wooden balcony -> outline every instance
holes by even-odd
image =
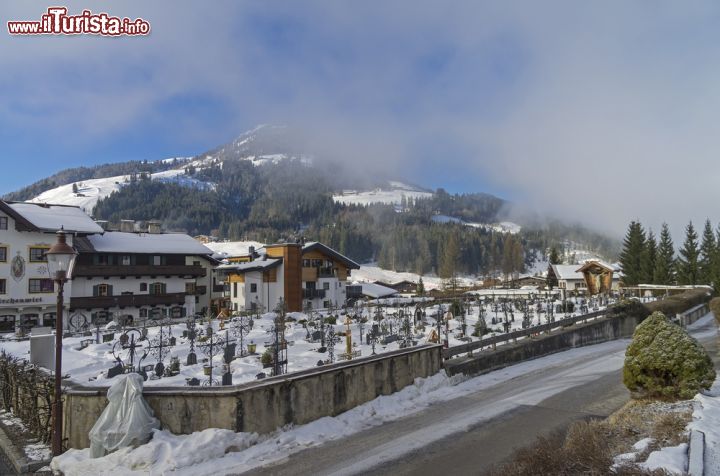
[[[161,295],[141,294],[108,296],[86,297],[70,298],[70,310],[85,309],[102,308],[106,309],[116,307],[122,308],[127,307],[135,307],[161,305],[172,305],[176,304],[181,305],[185,303],[186,293],[172,293]]]
[[[83,277],[103,277],[134,276],[173,276],[194,278],[207,276],[207,269],[201,266],[185,265],[130,265],[126,266],[120,265],[83,265],[74,267],[72,278]]]

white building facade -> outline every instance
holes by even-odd
[[[77,207],[24,203],[11,203],[0,201],[0,331],[12,331],[37,326],[55,326],[55,321],[57,300],[56,287],[49,274],[45,253],[57,241],[56,232],[62,227],[67,234],[67,243],[72,246],[76,238],[104,232],[102,228]],[[72,291],[73,284],[70,280],[64,287],[64,309],[68,308]]]
[[[200,243],[187,235],[180,234],[107,232],[103,234],[78,238],[74,244],[79,253],[72,277],[73,284],[70,302],[70,314],[85,322],[105,322],[120,318],[127,322],[138,322],[146,319],[179,318],[206,312],[210,302],[211,289],[210,272],[214,262],[209,256],[213,253]]]

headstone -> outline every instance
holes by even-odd
[[[199,386],[200,384],[200,383],[199,379],[193,377],[187,380],[187,385],[190,386]]]
[[[187,355],[186,364],[188,366],[197,364],[197,357],[195,353],[194,352],[191,352]]]
[[[118,375],[120,375],[124,373],[124,369],[122,365],[118,363],[118,364],[108,370],[107,376],[108,380]]]
[[[32,329],[30,339],[30,345],[31,363],[50,370],[54,369],[55,361],[55,336],[51,333],[51,328],[47,327],[37,327]]]

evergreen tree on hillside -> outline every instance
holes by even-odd
[[[653,275],[653,284],[663,284],[668,285],[674,283],[674,245],[670,233],[668,225],[663,223],[660,235],[660,239],[656,255],[655,263],[655,267]]]
[[[443,250],[443,255],[440,257],[439,272],[440,277],[446,280],[446,287],[452,288],[455,292],[457,285],[457,273],[458,261],[460,253],[458,241],[455,234],[450,234],[446,243],[444,243]]]
[[[699,274],[699,257],[700,253],[698,245],[698,236],[691,221],[686,228],[686,237],[683,246],[679,251],[679,255],[677,263],[678,279],[678,284],[689,285],[693,285],[698,284]]]
[[[657,250],[657,245],[655,237],[651,229],[649,230],[647,236],[645,247],[641,255],[640,265],[641,267],[641,283],[650,284],[654,283],[654,273]]]
[[[425,288],[422,276],[420,276],[417,285],[417,295],[420,296],[424,296],[425,294]]]
[[[699,282],[702,284],[712,284],[714,280],[714,265],[716,261],[717,249],[715,237],[710,220],[707,219],[704,227],[700,249],[699,266]]]
[[[639,284],[643,276],[641,266],[641,258],[645,248],[645,242],[646,240],[644,231],[640,222],[632,221],[629,226],[623,244],[623,249],[620,256],[620,261],[623,273],[623,282],[626,286]]]
[[[562,260],[558,251],[556,247],[553,246],[550,250],[549,257],[549,264],[553,265],[562,264]]]

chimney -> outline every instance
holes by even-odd
[[[148,223],[148,233],[153,234],[162,234],[161,223],[157,221],[151,221],[149,222]]]
[[[95,220],[95,223],[101,227],[104,231],[108,231],[109,227],[109,222],[106,220]]]
[[[120,225],[120,230],[121,232],[132,233],[135,231],[135,224],[134,220],[121,220]]]

